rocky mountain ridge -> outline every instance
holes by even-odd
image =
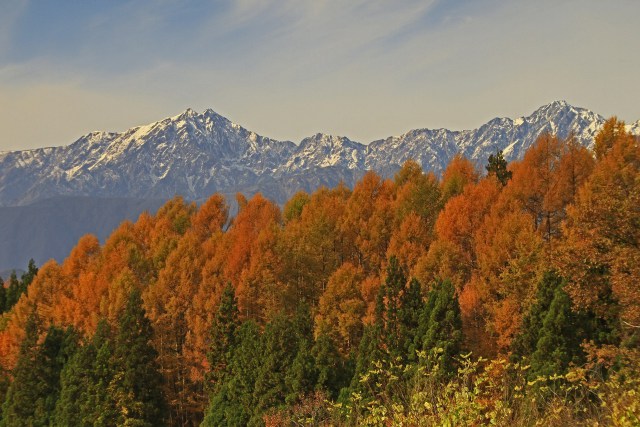
[[[350,186],[369,169],[390,177],[410,157],[419,162],[424,169],[440,173],[452,157],[459,152],[476,163],[480,169],[490,154],[502,148],[508,161],[519,159],[541,133],[552,132],[564,137],[572,132],[580,143],[591,147],[595,135],[606,119],[592,111],[572,106],[564,101],[556,101],[540,108],[527,117],[494,119],[476,129],[457,131],[445,129],[416,129],[401,135],[362,144],[343,137],[319,134],[304,139],[297,145],[289,141],[279,141],[256,134],[209,110],[199,113],[189,109],[179,115],[119,133],[93,131],[67,146],[0,153],[0,206],[23,206],[49,197],[70,196],[153,198],[169,198],[176,194],[195,200],[204,198],[215,192],[233,193],[238,191],[251,194],[259,191],[278,202],[283,202],[299,189],[311,191],[321,185],[332,186],[341,181]],[[628,126],[630,131],[640,135],[640,120]]]

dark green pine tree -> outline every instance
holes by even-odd
[[[51,325],[44,340],[39,349],[39,368],[42,372],[43,389],[46,393],[41,406],[41,419],[46,420],[44,424],[49,425],[52,421],[55,410],[56,403],[59,399],[61,388],[60,380],[62,371],[64,367],[77,350],[78,341],[78,337],[73,328],[61,329]]]
[[[40,391],[38,388],[40,382],[36,373],[36,368],[38,360],[38,339],[39,333],[38,318],[34,312],[28,318],[25,328],[25,337],[21,343],[16,366],[13,371],[13,381],[9,387],[3,406],[2,415],[2,426],[14,426],[35,424],[35,416],[34,411],[37,401],[40,397]],[[15,272],[11,276],[15,278]]]
[[[211,340],[211,345],[207,357],[209,365],[209,372],[207,376],[208,389],[215,393],[224,382],[229,372],[228,365],[232,356],[232,353],[236,346],[236,336],[239,325],[237,303],[234,289],[231,284],[228,284],[223,293],[217,313],[213,322],[210,334]]]
[[[55,327],[50,327],[42,344],[38,345],[38,320],[36,314],[31,314],[26,325],[26,335],[21,345],[18,361],[13,374],[13,381],[8,389],[3,408],[2,426],[49,426],[52,420],[56,402],[60,392],[60,374],[63,367],[70,355],[75,349],[75,334],[71,331],[64,331]]]
[[[10,371],[0,366],[0,425],[2,425],[1,421],[2,419],[2,405],[6,399],[7,392],[11,384],[11,378]]]
[[[94,426],[87,415],[89,411],[88,404],[89,400],[88,391],[93,387],[94,381],[93,365],[96,359],[96,348],[91,341],[81,346],[69,360],[62,370],[60,379],[61,387],[60,396],[56,404],[52,425],[56,427],[77,426],[87,427]]]
[[[15,271],[12,271],[6,286],[6,300],[5,311],[9,311],[16,304],[18,300],[21,295],[21,284],[17,277]]]
[[[224,382],[218,387],[212,396],[203,421],[202,426],[246,426],[254,413],[256,402],[253,394],[257,377],[264,356],[259,326],[253,320],[244,322],[239,328],[236,337],[236,345],[224,375]]]
[[[535,301],[531,306],[527,314],[524,316],[521,331],[515,338],[512,344],[512,350],[515,360],[523,356],[530,356],[535,350],[546,315],[554,298],[556,289],[563,286],[563,280],[559,275],[552,271],[546,271],[539,283]]]
[[[296,403],[302,398],[310,393],[314,390],[318,377],[318,373],[311,347],[311,344],[306,338],[299,341],[297,353],[286,373],[285,378],[285,383],[287,391],[285,402],[290,405]]]
[[[119,317],[118,332],[116,336],[113,361],[114,376],[109,388],[115,399],[117,407],[120,413],[120,425],[151,426],[159,426],[164,424],[164,418],[166,411],[166,405],[161,391],[162,379],[156,359],[157,353],[151,344],[153,333],[151,324],[142,305],[142,300],[139,289],[135,288],[131,291],[124,313]]]
[[[343,360],[331,338],[325,334],[321,334],[316,340],[311,351],[313,356],[316,373],[316,390],[325,391],[333,399],[337,398],[341,389],[348,386],[353,374],[350,370],[348,364]]]
[[[619,340],[614,328],[606,321],[597,317],[593,312],[573,311],[572,302],[564,290],[564,281],[554,290],[554,295],[548,310],[545,314],[535,347],[535,349],[531,355],[531,376],[540,375],[550,375],[556,373],[564,373],[571,364],[580,365],[585,362],[585,355],[581,344],[585,341],[591,341],[598,345],[607,344],[619,345]]]
[[[571,311],[571,300],[561,287],[555,289],[553,300],[544,319],[535,350],[531,356],[531,376],[563,374],[571,362],[580,362],[582,354],[580,347],[581,340],[580,327],[577,316]]]
[[[0,314],[6,312],[7,310],[7,289],[5,288],[3,279],[0,276]]]
[[[262,362],[259,369],[253,394],[257,406],[249,425],[262,425],[262,415],[269,409],[282,405],[289,394],[289,390],[286,383],[286,378],[289,370],[299,350],[298,336],[293,321],[284,314],[278,314],[266,326],[262,336],[263,348]]]
[[[350,383],[349,392],[358,392],[367,397],[372,397],[376,388],[377,378],[371,372],[377,362],[383,363],[389,360],[389,354],[384,344],[385,324],[384,320],[385,310],[384,296],[386,292],[383,285],[379,290],[376,300],[374,324],[364,326],[363,335],[356,354],[354,373]]]
[[[414,345],[415,335],[418,328],[420,316],[424,304],[420,284],[416,279],[412,279],[402,296],[401,301],[401,307],[399,313],[400,326],[401,348],[402,356],[404,361],[414,360],[415,356],[415,350]]]
[[[405,274],[396,257],[391,256],[387,267],[385,283],[380,288],[384,290],[385,308],[385,318],[384,335],[386,344],[388,351],[392,357],[401,356],[404,344],[402,335],[401,314],[402,296],[407,280]]]
[[[419,323],[414,342],[416,350],[425,351],[429,363],[437,363],[439,375],[449,375],[455,371],[454,357],[460,353],[462,340],[462,326],[460,309],[453,285],[448,279],[435,284],[433,288],[428,295],[428,301],[424,306],[420,316]]]
[[[507,162],[504,158],[502,150],[497,150],[495,155],[491,154],[488,159],[488,163],[486,167],[489,176],[495,176],[498,181],[504,186],[505,186],[512,176],[512,172],[507,169]]]
[[[312,352],[313,340],[313,324],[310,313],[309,306],[305,303],[300,303],[297,308],[291,325],[295,334],[293,338],[297,343],[297,348],[295,356],[290,366],[286,367],[285,382],[287,393],[285,399],[285,403],[292,404],[313,391],[317,382],[318,374]]]
[[[91,375],[88,379],[88,385],[80,401],[80,413],[83,425],[91,425],[95,427],[111,426],[119,422],[120,413],[117,409],[115,397],[111,385],[114,378],[114,371],[113,360],[114,348],[111,328],[106,319],[101,319],[98,323],[96,331],[90,345],[94,348],[89,353],[94,357],[91,363],[90,371]]]
[[[539,284],[535,302],[523,320],[521,332],[514,340],[512,345],[513,357],[516,361],[525,356],[530,357],[531,367],[529,373],[531,378],[541,375],[550,375],[554,373],[564,373],[571,363],[582,364],[586,359],[581,345],[583,341],[592,341],[598,344],[617,344],[617,337],[609,323],[598,317],[592,312],[574,311],[569,297],[564,291],[565,282],[563,278],[553,271],[547,271]]]
[[[26,292],[28,287],[36,276],[39,271],[33,259],[30,259],[28,263],[27,271],[21,275],[21,285],[20,289],[22,293]]]

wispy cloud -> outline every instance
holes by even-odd
[[[12,33],[19,18],[26,8],[27,6],[27,0],[16,0],[14,1],[8,1],[0,3],[0,56],[11,47]]]
[[[640,58],[633,53],[640,40],[635,19],[640,13],[640,3],[628,1],[611,3],[592,0],[571,1],[427,0],[235,0],[196,1],[158,0],[95,2],[53,2],[33,0],[29,3],[3,2],[0,18],[0,129],[0,149],[68,143],[70,134],[77,135],[89,128],[116,130],[175,113],[188,106],[201,109],[210,107],[259,132],[276,138],[296,140],[316,131],[339,133],[364,142],[422,126],[473,127],[496,115],[519,115],[555,98],[564,98],[606,114],[614,113],[635,120],[639,114],[634,94],[640,92],[636,71],[640,66]],[[64,111],[53,123],[42,121],[41,132],[24,133],[28,122],[2,117],[8,113],[22,117],[44,115],[53,110]],[[66,91],[78,108],[60,105]]]

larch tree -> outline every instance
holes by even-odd
[[[391,233],[394,213],[393,212],[394,184],[390,181],[383,180],[373,172],[368,172],[355,186],[346,205],[340,228],[347,245],[346,254],[347,259],[355,265],[362,267],[366,274],[379,272],[380,266],[384,263]]]
[[[458,152],[449,162],[442,175],[442,180],[440,187],[443,204],[451,198],[461,194],[467,185],[477,183],[480,177],[473,163]]]
[[[360,284],[364,279],[363,271],[350,263],[345,263],[333,273],[329,280],[327,287],[320,300],[315,320],[315,336],[325,336],[331,339],[336,344],[339,351],[345,357],[358,346],[362,334],[363,326],[362,320],[365,314],[366,306],[360,291]]]
[[[566,290],[577,307],[592,310],[600,316],[610,319],[619,318],[619,330],[626,331],[624,335],[632,335],[640,321],[640,297],[637,284],[640,279],[640,221],[640,147],[636,138],[624,132],[624,124],[611,118],[597,137],[596,153],[598,160],[593,172],[578,192],[575,203],[568,208],[567,219],[564,229],[566,239],[560,250],[560,256],[556,263],[561,273],[569,281]]]
[[[543,249],[541,238],[537,233],[530,215],[519,208],[519,204],[503,192],[499,201],[494,205],[481,226],[475,233],[475,251],[477,258],[477,268],[474,279],[479,292],[481,306],[485,314],[486,325],[495,335],[499,350],[507,349],[519,329],[522,317],[528,309],[534,298],[536,286],[542,273]]]
[[[396,256],[402,265],[410,271],[413,270],[419,258],[425,255],[434,237],[434,224],[442,206],[442,200],[439,182],[433,173],[425,174],[417,163],[413,161],[407,161],[396,175],[394,181],[396,194],[394,204],[394,223],[386,255],[387,257]]]

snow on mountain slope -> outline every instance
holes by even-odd
[[[637,121],[626,126],[626,128],[627,132],[628,132],[635,135],[640,135],[640,120]]]
[[[410,157],[420,163],[425,170],[431,170],[437,173],[442,172],[452,157],[459,152],[480,166],[486,164],[489,155],[500,149],[504,151],[505,158],[509,161],[520,159],[540,135],[546,132],[555,133],[564,138],[572,132],[579,142],[591,148],[594,136],[605,121],[603,117],[585,109],[573,107],[564,101],[555,101],[536,110],[532,115],[515,119],[505,118],[495,118],[477,129],[460,131],[441,130],[415,130],[401,136],[370,143],[367,166],[375,170],[395,169]]]
[[[340,137],[318,133],[312,137],[304,138],[287,160],[278,171],[281,174],[289,172],[295,172],[317,168],[332,167],[341,167],[349,169],[359,169],[363,167],[364,163],[364,156],[366,147],[360,143],[354,142],[345,137]]]
[[[242,186],[260,174],[273,172],[296,147],[292,142],[274,141],[249,131],[210,110],[199,114],[190,109],[179,115],[144,126],[136,127],[122,133],[90,133],[68,146],[8,153],[0,159],[0,205],[19,205],[58,195],[86,195],[108,197],[170,197],[175,194],[181,194],[188,198],[197,198],[216,191]]]
[[[209,110],[200,114],[190,109],[179,115],[120,133],[94,132],[84,136],[68,146],[0,153],[0,206],[24,205],[43,199],[58,196],[76,196],[166,198],[179,194],[191,199],[203,198],[217,191],[228,193],[239,191],[250,193],[261,192],[281,203],[298,189],[310,191],[321,185],[333,186],[341,181],[350,186],[367,170],[371,169],[389,177],[409,158],[416,160],[426,169],[439,173],[458,151],[477,163],[479,170],[490,154],[502,148],[508,160],[519,159],[543,132],[552,132],[564,137],[572,132],[580,143],[591,148],[594,136],[604,121],[603,117],[583,108],[574,107],[563,101],[555,101],[538,109],[529,116],[515,119],[496,118],[477,129],[460,131],[419,129],[364,145],[342,137],[318,134],[305,139],[298,145],[288,141],[276,141],[250,131]],[[640,135],[640,120],[628,126],[630,131]]]

